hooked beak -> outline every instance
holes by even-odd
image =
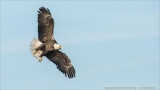
[[[63,47],[61,45],[59,50],[62,50]]]

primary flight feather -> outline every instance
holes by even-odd
[[[42,57],[45,56],[51,61],[56,64],[57,68],[58,69],[63,73],[64,73],[66,77],[71,78],[75,77],[75,72],[76,74],[74,67],[72,65],[70,60],[66,54],[60,51],[62,48],[62,46],[58,44],[56,40],[55,40],[53,35],[54,23],[54,19],[53,19],[49,10],[50,9],[47,9],[43,7],[41,7],[38,12],[38,39],[34,38],[31,42],[30,45],[32,53],[33,56],[39,59],[39,63],[40,62],[42,61]]]

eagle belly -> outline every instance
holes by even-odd
[[[43,43],[38,40],[39,39],[34,38],[31,42],[30,45],[30,49],[32,53],[32,55],[36,58],[40,59],[41,58],[40,55],[44,52],[41,50],[36,51],[36,49],[40,47]]]

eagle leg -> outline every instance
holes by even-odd
[[[43,51],[43,53],[39,56],[41,57],[46,55],[46,54],[50,51],[47,50]]]

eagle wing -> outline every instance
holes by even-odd
[[[42,43],[46,42],[50,40],[53,40],[53,35],[54,23],[54,19],[53,19],[49,10],[50,9],[47,9],[43,7],[41,7],[38,12],[38,38]]]
[[[68,75],[68,78],[72,78],[75,77],[75,72],[76,74],[74,67],[72,65],[70,60],[66,54],[60,51],[56,50],[52,51],[51,51],[46,54],[46,57],[51,61],[57,65],[57,69],[59,69],[64,75],[65,73],[66,78]]]

